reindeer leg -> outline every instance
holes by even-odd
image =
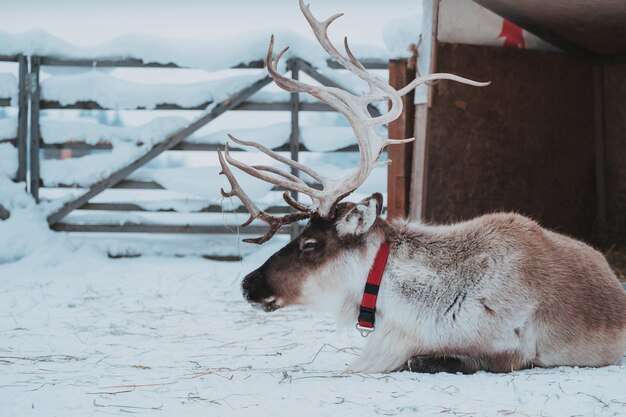
[[[409,359],[406,364],[401,370],[422,373],[428,373],[432,374],[441,372],[471,374],[479,370],[479,368],[474,360],[465,360],[455,357],[442,357],[421,355],[419,356],[415,356]]]

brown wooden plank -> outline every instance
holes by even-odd
[[[197,225],[164,225],[142,224],[108,224],[88,225],[57,223],[51,226],[51,230],[66,232],[116,233],[151,233],[170,234],[175,233],[198,234],[233,234],[238,232],[243,235],[260,235],[266,233],[268,228],[264,226],[249,226],[244,228],[234,225],[230,226],[224,225],[205,226]],[[277,233],[289,233],[290,226],[285,226]]]
[[[110,188],[121,189],[132,189],[155,190],[164,190],[165,188],[159,184],[155,182],[148,181],[126,180],[122,180]]]
[[[234,255],[230,256],[207,255],[201,255],[202,258],[214,261],[229,262],[240,262],[243,258],[244,257]]]
[[[246,102],[232,110],[243,111],[290,111],[291,102],[262,103],[263,102]],[[321,102],[306,103],[300,102],[300,111],[315,112],[336,112],[333,108]]]
[[[389,68],[388,61],[380,59],[371,58],[358,59],[363,65],[366,69],[385,70]],[[344,69],[340,64],[330,58],[327,62],[328,67],[334,69]]]
[[[159,68],[186,68],[173,63],[144,62],[143,60],[134,58],[118,59],[97,58],[93,59],[66,59],[51,57],[42,57],[42,65],[57,66],[86,67],[126,67]],[[373,58],[367,58],[361,60],[365,67],[369,69],[387,69],[388,65],[386,61]],[[231,67],[232,69],[249,68],[264,68],[264,60],[260,59],[244,63],[240,63]],[[340,69],[344,68],[334,61],[329,59],[326,64],[331,68]],[[17,56],[0,56],[0,61],[17,61]]]
[[[92,59],[68,59],[49,57],[42,57],[41,64],[49,66],[91,67],[101,67],[156,68],[190,68],[173,63],[144,62],[143,60],[134,58],[118,59],[108,59],[104,58]],[[240,63],[231,67],[232,69],[249,68],[263,68],[264,64],[263,60],[256,60],[246,63]]]
[[[28,94],[26,82],[28,73],[28,64],[26,56],[20,55],[18,59],[19,64],[18,73],[18,89],[19,93],[18,100],[18,114],[17,137],[17,141],[16,145],[18,152],[18,170],[16,176],[16,182],[26,181],[27,161],[27,145],[28,119]]]
[[[113,186],[166,150],[170,149],[180,143],[192,134],[227,111],[237,106],[272,81],[271,77],[268,76],[237,92],[219,104],[210,112],[197,119],[186,127],[175,132],[162,142],[156,145],[146,153],[127,166],[117,171],[105,179],[100,181],[92,186],[87,192],[75,200],[69,202],[48,217],[48,221],[51,225],[56,223],[70,212],[88,202],[90,198]]]
[[[30,61],[31,65],[30,68],[29,81],[31,90],[30,93],[30,172],[30,193],[37,202],[39,198],[39,188],[41,183],[40,172],[40,156],[39,147],[41,142],[40,135],[40,127],[39,123],[40,109],[39,105],[40,101],[40,91],[41,91],[39,79],[40,69],[40,61],[38,56],[31,56]]]
[[[290,158],[295,161],[299,161],[300,141],[300,125],[299,120],[300,104],[299,93],[290,93],[290,117],[291,127],[289,143],[290,153]],[[297,80],[299,79],[299,60],[295,59],[291,59],[288,64],[290,68],[292,79]],[[295,224],[291,229],[291,238],[294,239],[299,233],[299,228]],[[298,192],[293,190],[289,193],[293,199],[297,201],[298,199]],[[299,170],[292,167],[290,172],[294,175],[298,177],[300,176]]]
[[[20,55],[0,55],[0,61],[10,62],[14,62],[18,61]]]
[[[86,67],[127,67],[150,68],[183,68],[173,63],[162,63],[150,62],[146,63],[140,59],[129,58],[123,59],[69,59],[50,57],[41,57],[41,65],[52,66]]]
[[[80,101],[70,104],[64,105],[57,101],[53,100],[44,100],[46,99],[40,101],[40,108],[44,110],[61,109],[74,109],[97,110],[205,110],[213,101],[208,101],[198,105],[186,107],[171,103],[162,103],[158,104],[153,108],[147,108],[142,106],[131,108],[112,108],[104,107],[95,101]]]
[[[88,110],[117,110],[114,108],[106,108],[94,101],[82,101],[66,105],[62,105],[57,101],[43,100],[40,107],[45,110],[79,109]],[[230,110],[237,111],[290,111],[290,102],[257,102],[247,101]],[[124,110],[181,110],[194,111],[203,110],[211,102],[207,102],[198,106],[190,107],[184,107],[173,104],[159,104],[153,109],[148,109],[140,107]],[[336,111],[329,106],[323,103],[302,103],[301,111],[320,112],[331,112]],[[7,102],[7,107],[11,102]]]
[[[149,181],[123,180],[109,188],[120,189],[126,189],[149,190],[164,190],[165,188],[155,182]],[[86,187],[80,185],[74,184],[65,184],[47,185],[42,182],[39,187],[58,188],[66,188],[85,189]]]
[[[388,218],[404,218],[409,215],[410,203],[411,178],[413,143],[397,145],[392,145],[387,148],[388,157],[392,162],[388,167]],[[405,139],[413,136],[414,128],[414,93],[412,92],[403,97],[403,112],[397,119],[388,125],[388,136],[392,139]],[[398,90],[409,84],[415,77],[415,64],[405,59],[398,59],[389,61],[389,84]]]
[[[40,145],[41,149],[52,150],[76,150],[80,151],[103,150],[112,150],[112,144],[102,142],[95,145],[87,144],[83,142],[74,141],[55,144],[49,144],[43,143]],[[184,142],[170,149],[172,151],[215,151],[218,149],[223,149],[224,145],[222,144],[210,144],[190,143]],[[357,145],[349,145],[349,146],[332,151],[330,152],[357,152],[358,148]],[[286,144],[273,149],[274,151],[283,152],[290,152],[290,144]],[[301,143],[299,145],[299,152],[312,152]],[[229,146],[229,151],[235,152],[244,150],[242,148],[232,147]],[[15,142],[15,140],[6,140],[9,141]]]
[[[181,213],[172,209],[148,210],[136,204],[128,203],[87,203],[79,208],[79,210],[121,211],[155,212],[164,212]],[[212,213],[220,213],[224,212],[229,213],[248,213],[247,208],[240,206],[234,209],[229,208],[225,208],[220,205],[211,204],[199,210],[191,211],[189,212]],[[264,210],[268,213],[286,213],[290,212],[290,208],[287,206],[271,206]]]

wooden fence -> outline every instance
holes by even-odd
[[[128,179],[129,175],[167,150],[188,151],[215,151],[219,145],[190,143],[184,142],[189,136],[228,111],[280,111],[289,112],[291,116],[291,131],[289,143],[273,150],[288,151],[294,160],[298,160],[301,153],[309,151],[300,141],[300,112],[326,112],[335,110],[324,104],[303,101],[297,93],[291,94],[288,102],[254,102],[249,98],[272,81],[270,77],[266,76],[236,92],[185,127],[173,133],[126,166],[92,185],[78,196],[67,202],[49,215],[48,221],[52,229],[59,231],[99,232],[166,233],[230,233],[233,229],[228,225],[186,225],[164,224],[73,224],[60,221],[74,210],[137,211],[149,211],[136,204],[122,203],[101,203],[89,202],[93,197],[110,188],[140,189],[164,189],[155,182],[133,181]],[[101,149],[111,149],[111,144],[102,143],[94,145],[73,141],[65,143],[45,143],[39,124],[42,111],[75,109],[96,110],[115,110],[103,106],[95,101],[83,101],[67,104],[46,100],[41,95],[40,72],[47,67],[162,68],[181,68],[173,64],[145,63],[136,59],[116,60],[66,60],[48,57],[31,56],[28,80],[30,103],[30,130],[29,153],[30,190],[35,199],[39,199],[40,190],[46,186],[40,175],[41,152],[59,151],[72,151],[89,152]],[[295,80],[303,72],[323,85],[341,87],[300,57],[288,60],[288,69]],[[175,104],[161,103],[154,110],[182,110],[195,111],[206,108],[210,103],[204,103],[200,106],[184,107]],[[399,182],[393,177],[390,181],[390,192],[394,197],[407,194],[402,190],[408,186],[404,183],[397,191],[395,185]],[[368,69],[389,69],[388,63],[380,61],[364,61]],[[406,129],[406,122],[412,118],[412,111],[400,121],[404,128],[394,129],[404,136],[410,136],[410,128]],[[209,213],[220,213],[223,209],[218,205],[209,205],[198,211]],[[271,206],[267,211],[273,213],[286,213],[292,209],[287,206]],[[266,226],[249,226],[244,232],[253,234],[264,233]],[[262,69],[262,61],[239,65],[234,68]],[[21,138],[22,150],[20,154],[25,166],[25,129]],[[27,78],[20,76],[20,98],[25,90]],[[408,77],[396,77],[395,88],[401,88]],[[335,152],[357,152],[356,146],[351,145]],[[292,227],[285,227],[282,233],[297,233],[296,225]],[[396,63],[392,70],[406,73],[406,60],[403,69]],[[380,114],[374,106],[369,109],[375,115]],[[335,63],[329,62],[329,67],[338,68]],[[410,148],[403,148],[405,153],[409,156]],[[77,187],[73,184],[65,184],[66,187]],[[236,212],[246,212],[242,207]],[[407,176],[399,172],[397,176]],[[21,181],[26,177],[18,177]]]

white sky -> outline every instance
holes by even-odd
[[[0,30],[11,32],[20,32],[30,29],[43,29],[66,40],[79,45],[97,44],[127,33],[141,33],[179,39],[205,39],[209,37],[226,37],[251,30],[267,29],[268,33],[278,27],[289,28],[312,38],[309,28],[299,9],[297,0],[234,0],[230,1],[200,0],[164,1],[160,0],[0,0]],[[390,20],[418,14],[421,8],[421,0],[308,0],[315,15],[321,19],[338,12],[347,13],[334,26],[334,34],[338,36],[349,35],[352,44],[383,45],[381,34],[384,26]]]

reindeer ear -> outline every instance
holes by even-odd
[[[382,213],[383,199],[381,193],[374,193],[373,195],[363,200],[356,204],[339,219],[336,224],[336,228],[340,237],[351,235],[358,236],[367,232],[372,226],[377,218]]]

